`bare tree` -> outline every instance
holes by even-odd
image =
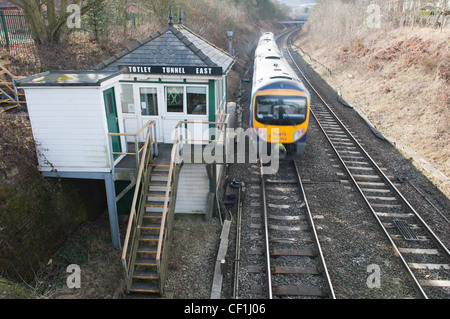
[[[78,1],[62,0],[8,0],[21,8],[30,24],[33,38],[39,44],[60,42],[64,37],[64,36],[71,31],[67,28],[67,19],[71,16],[72,12],[71,11],[67,12],[67,8],[69,4],[78,4],[80,7],[80,15],[83,15],[93,8],[106,0],[100,0],[86,1],[82,0]],[[47,18],[44,17],[46,13]]]

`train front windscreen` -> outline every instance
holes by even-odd
[[[307,98],[299,96],[259,96],[256,98],[255,109],[255,119],[262,124],[273,125],[298,125],[304,122],[307,116]]]

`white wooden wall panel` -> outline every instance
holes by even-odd
[[[175,213],[182,213],[205,214],[207,211],[207,201],[209,189],[209,182],[205,165],[199,164],[184,164],[180,172],[177,196]]]
[[[137,132],[142,126],[139,126],[138,119],[137,121],[137,116],[132,117],[126,116],[128,117],[124,117],[123,124],[124,122],[124,132],[127,133],[133,134]],[[126,137],[127,142],[129,142],[134,143],[135,139],[134,137]]]
[[[33,133],[37,146],[40,169],[44,171],[55,169],[61,172],[66,171],[75,171],[84,172],[91,171],[104,172],[109,171],[110,163],[108,148],[107,132],[104,105],[101,92],[99,87],[69,88],[60,87],[54,88],[25,88],[27,102]]]

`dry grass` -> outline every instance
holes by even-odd
[[[32,284],[36,294],[39,298],[54,299],[116,299],[124,298],[125,294],[125,284],[122,266],[120,260],[121,251],[112,247],[109,226],[108,216],[106,212],[95,221],[87,223],[81,226],[79,230],[69,238],[67,242],[53,255],[47,266],[43,267]],[[67,284],[67,280],[71,273],[67,272],[67,267],[72,264],[80,265],[80,288],[69,288]]]
[[[33,295],[33,291],[27,287],[16,283],[7,279],[3,278],[0,277],[0,299],[28,299]]]
[[[361,110],[381,133],[404,144],[424,159],[433,167],[445,176],[450,176],[450,133],[447,126],[450,121],[450,50],[449,45],[450,31],[448,27],[442,30],[431,28],[399,28],[391,30],[370,29],[363,32],[356,32],[351,36],[347,35],[341,42],[326,36],[326,32],[311,21],[311,26],[306,28],[298,40],[297,45],[332,70],[332,80],[324,68],[316,64],[315,68],[327,79],[332,86],[338,86],[344,99]],[[448,178],[443,177],[443,180],[435,182],[450,197]]]
[[[0,299],[118,299],[125,298],[125,286],[123,270],[120,260],[121,251],[112,247],[107,212],[95,221],[86,223],[80,227],[52,257],[46,265],[42,265],[41,269],[36,272],[34,281],[19,283],[0,277]],[[67,272],[67,267],[72,264],[80,266],[80,288],[68,288],[67,279],[72,273]]]

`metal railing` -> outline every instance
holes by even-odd
[[[194,142],[209,143],[223,141],[226,150],[226,137],[228,122],[228,114],[216,114],[216,119],[220,117],[220,120],[213,122],[180,121],[175,127],[173,145],[171,153],[171,159],[169,169],[167,185],[165,196],[163,212],[156,256],[157,269],[160,277],[159,284],[160,293],[164,288],[164,284],[167,276],[166,272],[168,259],[166,241],[170,237],[171,227],[171,222],[174,216],[176,192],[178,180],[179,167],[182,161],[182,150],[185,144],[190,144]],[[186,133],[190,124],[195,125],[203,125],[214,126],[216,139],[187,139]],[[168,198],[171,198],[170,203]]]
[[[179,168],[182,160],[180,155],[183,141],[181,137],[180,127],[178,123],[175,129],[175,136],[171,153],[169,170],[164,202],[159,236],[156,257],[157,271],[159,278],[159,290],[162,294],[167,276],[166,270],[168,261],[167,254],[167,248],[166,241],[170,238],[171,230],[171,226],[174,214],[178,178]]]
[[[185,144],[196,142],[208,143],[222,141],[226,144],[226,129],[228,125],[228,114],[218,114],[215,116],[224,119],[214,122],[202,122],[201,124],[210,126],[214,126],[216,135],[219,139],[205,139],[197,140],[185,138],[188,124],[198,125],[200,122],[186,121],[180,121],[176,126],[174,130],[174,137],[170,160],[167,184],[164,201],[160,230],[156,255],[156,262],[159,279],[159,292],[163,292],[165,281],[167,277],[168,248],[167,241],[171,236],[172,222],[174,216],[176,195],[180,165],[183,161],[182,156],[182,150]],[[149,176],[148,172],[149,156],[146,160],[146,151],[144,151],[141,156],[139,163],[138,175],[127,227],[121,258],[125,273],[125,278],[128,292],[130,290],[134,269],[137,246],[136,244],[140,234],[140,229],[145,209],[144,205],[145,193],[144,189],[148,188],[148,182]],[[148,132],[143,148],[140,150],[145,150],[149,147],[150,139],[150,132]],[[134,134],[120,134],[122,136],[134,136]],[[135,134],[139,135],[142,131],[142,129]],[[153,139],[151,143],[156,143],[156,139]],[[129,154],[125,153],[117,152],[117,154]],[[112,135],[119,135],[119,132]]]
[[[175,129],[178,130],[179,138],[182,141],[183,145],[188,144],[192,144],[197,143],[201,144],[212,143],[222,143],[224,147],[224,154],[226,154],[227,138],[227,130],[228,126],[229,114],[216,114],[216,121],[212,122],[184,121],[179,121]],[[188,127],[190,125],[198,125],[200,124],[209,127],[209,139],[199,138],[198,139],[195,135],[193,139],[188,136],[190,131]]]
[[[137,226],[142,220],[143,213],[142,200],[145,194],[144,190],[147,184],[147,168],[152,159],[154,154],[157,154],[156,121],[150,120],[138,131],[135,133],[109,133],[110,143],[113,136],[134,137],[135,141],[135,152],[112,152],[111,157],[114,155],[136,155],[137,175],[135,186],[136,185],[131,208],[122,254],[122,262],[124,267],[127,287],[129,287],[133,269],[134,259],[136,249],[135,240],[140,235],[136,232],[140,229]],[[140,148],[139,148],[138,136],[147,129],[144,145]],[[128,262],[126,257],[128,251],[130,252]]]
[[[156,127],[156,120],[150,120],[135,133],[108,133],[110,140],[110,145],[112,145],[112,137],[116,136],[121,137],[134,137],[134,152],[111,152],[112,157],[115,155],[136,155],[136,168],[139,169],[140,164],[141,160],[139,155],[146,145],[144,145],[139,149],[139,137],[147,128],[147,138],[149,133],[151,133],[151,140],[149,144],[154,155],[157,156],[158,150],[156,140],[157,140]]]
[[[15,55],[30,56],[34,57],[36,55],[34,41],[32,37],[31,27],[27,20],[22,12],[14,10],[0,10],[0,45],[7,49],[10,54]]]

